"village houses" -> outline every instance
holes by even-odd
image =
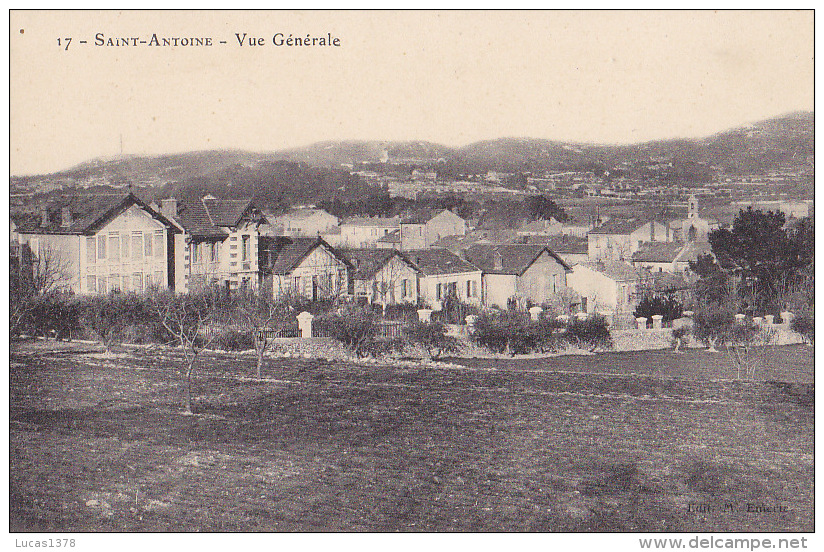
[[[339,218],[321,209],[311,208],[290,209],[281,215],[267,217],[275,235],[282,235],[292,237],[316,237],[325,234],[339,225]]]
[[[338,246],[348,248],[377,248],[380,240],[392,233],[397,232],[400,228],[401,219],[398,217],[387,218],[377,217],[352,217],[343,221],[340,225],[340,240]]]
[[[581,312],[606,314],[611,316],[631,314],[637,306],[644,293],[653,286],[652,277],[646,270],[634,267],[624,261],[602,260],[577,264],[572,267],[572,271],[567,278],[568,285],[581,296]]]
[[[43,207],[39,214],[18,220],[16,229],[19,243],[27,245],[31,253],[35,271],[39,261],[46,262],[46,257],[52,257],[51,262],[58,260],[63,269],[65,279],[61,287],[80,294],[100,294],[116,290],[142,292],[150,288],[175,288],[175,264],[169,260],[174,256],[174,241],[180,231],[170,220],[130,193],[118,194],[96,194],[92,196],[63,196]]]

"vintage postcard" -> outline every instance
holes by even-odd
[[[577,542],[632,548],[806,548],[814,528],[814,11],[10,11],[9,527],[17,547],[93,547],[102,533],[128,533],[146,545],[165,542],[161,533],[281,534],[286,533],[539,533],[541,545],[576,546]]]

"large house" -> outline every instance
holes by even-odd
[[[411,261],[420,272],[419,279],[419,297],[431,306],[438,307],[442,301],[448,297],[454,297],[463,302],[479,305],[483,304],[482,287],[482,270],[445,249],[425,249],[404,252],[407,259]]]
[[[673,242],[657,243],[645,243],[632,255],[632,264],[637,267],[644,268],[653,272],[682,273],[689,273],[689,263],[697,261],[699,256],[712,255],[711,247],[708,242],[692,241],[687,243]]]
[[[164,199],[161,203],[161,212],[174,222],[181,231],[175,238],[175,288],[181,292],[196,291],[206,286],[219,285],[228,289],[255,288],[260,285],[263,276],[258,263],[263,236],[262,227],[267,221],[251,200],[219,200],[210,195],[197,200],[178,203],[177,199]]]
[[[116,290],[142,292],[150,288],[175,288],[174,243],[179,231],[173,222],[130,193],[63,196],[43,207],[39,214],[18,221],[16,230],[19,243],[29,245],[34,271],[50,262],[60,266],[64,281],[61,287],[83,294],[98,294]]]
[[[548,247],[541,245],[515,244],[504,244],[500,245],[474,245],[465,251],[466,260],[483,271],[482,297],[485,305],[503,308],[515,305],[523,308],[529,303],[536,305],[551,303],[564,303],[568,295],[567,284],[567,273],[572,271],[570,266]],[[564,304],[561,310],[565,313],[569,306]]]
[[[674,233],[668,225],[660,222],[637,219],[612,219],[593,229],[588,233],[588,255],[590,260],[630,260],[632,256],[644,242],[670,242],[674,240]]]
[[[437,241],[446,236],[465,235],[467,230],[467,225],[465,220],[451,211],[445,209],[440,211],[428,209],[422,209],[403,218],[400,223],[400,236],[401,250],[405,251],[419,249],[425,249],[430,247]]]
[[[393,249],[370,249],[358,249],[342,250],[341,252],[349,261],[352,266],[350,280],[351,284],[350,293],[356,297],[365,297],[369,303],[387,304],[406,303],[418,303],[418,280],[420,272],[416,266],[401,253]]]
[[[607,313],[611,315],[631,314],[637,306],[644,293],[652,289],[653,283],[651,275],[646,270],[634,267],[622,261],[616,261],[604,260],[577,264],[572,267],[572,273],[567,276],[568,285],[581,295],[581,311]]]
[[[320,238],[301,238],[276,237],[263,239],[265,246],[261,254],[263,290],[268,293],[270,289],[275,300],[293,297],[301,297],[313,301],[336,298],[348,293],[348,282],[351,265],[347,258]]]
[[[699,203],[696,195],[691,195],[688,200],[687,218],[674,220],[669,223],[669,227],[674,231],[676,238],[682,241],[707,241],[709,233],[720,228],[720,224],[717,220],[709,218],[702,218],[699,214]]]
[[[375,217],[353,217],[343,221],[340,225],[340,246],[350,248],[377,248],[380,240],[392,233],[398,231],[400,226],[400,217],[389,218]]]

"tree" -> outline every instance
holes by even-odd
[[[739,291],[748,296],[752,304],[761,309],[773,300],[777,294],[781,283],[796,278],[800,270],[809,265],[812,259],[814,238],[812,224],[808,221],[800,223],[797,229],[789,232],[784,229],[785,218],[783,213],[769,211],[765,213],[750,207],[746,210],[740,210],[734,221],[731,229],[720,229],[709,233],[709,240],[716,257],[723,255],[731,259],[741,268],[744,284]]]
[[[792,330],[800,334],[806,343],[810,345],[814,345],[814,317],[806,314],[796,316],[792,321],[791,326]]]
[[[332,336],[359,356],[364,355],[375,340],[378,328],[376,315],[370,307],[354,306],[341,307],[338,313],[330,315],[326,319],[331,331]]]
[[[670,295],[665,296],[655,295],[645,295],[639,303],[634,312],[636,318],[643,317],[649,319],[654,315],[662,315],[664,322],[670,322],[681,317],[683,312],[683,306],[677,299]]]
[[[410,344],[422,346],[427,352],[431,359],[438,359],[444,354],[455,353],[460,350],[459,343],[455,337],[447,335],[445,327],[443,324],[436,322],[418,322],[404,328],[404,332],[406,339]]]
[[[261,378],[264,355],[271,346],[278,332],[285,328],[294,319],[293,310],[286,302],[275,301],[270,295],[253,291],[239,291],[232,299],[235,314],[242,326],[252,331],[256,355],[256,377]]]
[[[200,293],[184,295],[177,295],[169,291],[157,293],[151,297],[151,304],[161,324],[179,344],[183,352],[184,362],[182,369],[184,400],[184,414],[192,415],[192,377],[199,354],[214,340],[218,333],[208,331],[211,324],[220,320],[225,314],[225,294],[218,289],[209,289]]]
[[[9,329],[11,335],[16,336],[30,320],[33,311],[40,302],[37,298],[56,293],[68,286],[71,281],[71,264],[66,254],[46,244],[42,245],[35,255],[26,243],[12,248],[14,253],[10,261]]]
[[[734,314],[728,309],[723,308],[719,305],[714,303],[708,303],[701,308],[695,313],[693,331],[696,338],[707,346],[709,352],[717,352],[717,347],[727,342],[731,334],[732,327],[735,323]]]
[[[532,220],[548,220],[553,217],[560,222],[565,222],[569,218],[566,212],[551,199],[542,195],[531,195],[525,199],[525,205],[527,212],[527,216]]]
[[[142,301],[134,294],[122,294],[113,292],[106,295],[92,296],[83,298],[80,302],[79,307],[80,311],[79,320],[82,326],[97,339],[104,348],[107,354],[111,352],[111,346],[121,338],[123,329],[135,320],[141,321]]]

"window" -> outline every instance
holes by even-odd
[[[153,249],[152,234],[146,233],[144,237],[144,244],[145,258],[149,258],[153,256]]]
[[[120,243],[119,234],[109,234],[109,243],[110,259],[115,262],[119,262],[120,258]]]
[[[120,276],[117,274],[113,274],[109,276],[109,285],[110,291],[121,291],[120,280]]]
[[[560,290],[561,286],[560,280],[561,276],[560,274],[554,274],[553,277],[553,293],[557,293]]]
[[[143,256],[143,236],[142,232],[136,232],[132,233],[131,242],[131,248],[134,259],[138,260],[142,260]]]
[[[107,293],[108,291],[107,286],[107,282],[106,277],[102,276],[101,276],[97,278],[97,292],[103,294]]]
[[[162,258],[164,255],[164,235],[163,231],[155,231],[154,236],[154,253],[156,257]]]
[[[143,273],[132,273],[132,289],[136,292],[141,293],[143,290]]]
[[[437,300],[441,300],[442,298],[442,284],[440,283],[439,282],[436,286],[436,298]]]
[[[96,263],[96,239],[93,237],[86,237],[86,259],[87,263],[92,264]],[[90,286],[90,291],[94,291],[94,286]]]
[[[242,238],[242,261],[246,261],[250,259],[249,248],[250,236],[245,234]]]
[[[294,277],[293,278],[293,284],[292,288],[294,293],[297,294],[300,292],[300,277],[296,276]]]
[[[164,274],[163,271],[155,271],[153,281],[154,285],[158,287],[158,288],[162,288],[165,287],[164,284],[164,277],[163,279]]]
[[[106,259],[106,236],[97,236],[97,259]]]
[[[121,236],[121,243],[122,255],[124,259],[128,259],[130,256],[130,242],[128,233]]]
[[[193,243],[191,245],[190,243],[191,255],[191,263],[193,264],[198,262],[199,254],[199,244]]]
[[[94,276],[87,276],[87,292],[92,292],[92,293],[96,292],[96,277]],[[94,238],[90,238],[88,239],[94,240]],[[92,253],[94,251],[93,247],[92,249]]]
[[[219,243],[215,242],[214,241],[211,245],[211,261],[214,262],[218,262],[219,260]]]
[[[409,296],[408,280],[404,278],[401,282],[402,297],[406,297]]]
[[[467,280],[466,285],[466,296],[468,297],[472,297],[472,288],[471,284],[473,283],[472,280]]]

